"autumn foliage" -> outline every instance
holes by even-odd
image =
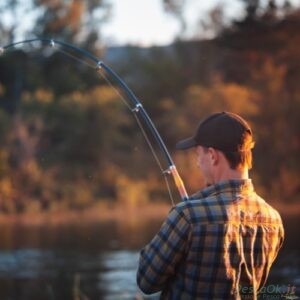
[[[151,201],[169,201],[163,177],[133,117],[114,89],[108,85],[89,69],[55,53],[48,57],[37,51],[31,52],[19,50],[0,57],[0,143],[0,211],[7,213],[48,210],[84,209],[100,201],[114,202],[119,201],[134,205]],[[214,111],[234,111],[249,120],[255,135],[254,166],[251,175],[261,193],[270,201],[295,202],[300,196],[299,170],[300,66],[300,13],[296,9],[283,16],[277,18],[266,15],[254,20],[245,19],[227,27],[213,40],[177,42],[166,48],[151,48],[146,53],[136,48],[124,48],[124,59],[113,66],[123,77],[141,100],[155,123],[173,157],[190,193],[202,187],[201,175],[195,165],[193,152],[175,152],[175,143],[192,132],[202,117]]]

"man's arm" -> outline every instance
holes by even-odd
[[[166,220],[160,230],[148,245],[141,250],[138,270],[137,275],[137,284],[144,293],[149,294],[157,292],[163,289],[170,278],[174,275],[175,271],[185,252],[188,238],[190,225],[181,211],[175,207],[170,212]]]

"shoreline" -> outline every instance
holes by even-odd
[[[105,203],[100,203],[88,208],[80,210],[68,210],[58,211],[36,212],[5,214],[0,214],[0,224],[15,224],[27,226],[59,225],[81,223],[92,223],[116,221],[119,222],[141,222],[144,220],[163,220],[167,215],[171,208],[171,205],[166,203],[142,203],[138,206],[132,206],[120,203],[109,204]],[[270,204],[276,209],[277,209],[282,217],[296,216],[300,214],[300,204],[298,203],[284,205],[284,203],[275,202]]]
[[[150,220],[152,219],[163,220],[167,215],[171,208],[171,204],[161,203],[154,203],[142,204],[139,206],[134,206],[119,204],[108,205],[107,203],[100,203],[88,208],[81,210],[65,210],[61,211],[35,212],[15,214],[0,214],[0,224],[15,224],[27,226],[60,225],[64,225],[80,223],[94,223],[115,221],[122,222],[135,222],[139,220],[142,221],[146,219]]]

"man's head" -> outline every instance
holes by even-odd
[[[252,167],[252,154],[251,150],[254,146],[254,143],[251,128],[244,119],[234,113],[226,112],[221,112],[212,114],[200,122],[195,134],[191,137],[177,143],[176,148],[182,150],[196,147],[197,154],[198,156],[198,164],[205,175],[209,176],[209,172],[214,172],[214,168],[218,168],[218,162],[222,163],[222,159],[225,160],[231,170],[241,171]]]

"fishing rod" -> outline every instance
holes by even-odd
[[[122,95],[118,93],[134,115],[151,150],[166,180],[167,185],[172,203],[174,206],[174,201],[170,189],[166,175],[171,175],[177,188],[181,198],[184,201],[188,200],[188,196],[183,182],[178,172],[174,162],[164,142],[154,124],[141,103],[132,91],[119,75],[109,67],[102,61],[89,52],[81,48],[79,48],[71,44],[49,38],[35,38],[12,43],[1,47],[0,48],[0,55],[11,48],[21,45],[30,44],[38,42],[54,48],[76,60],[84,63],[95,70],[113,87],[110,77],[126,95],[130,101],[129,105]],[[151,143],[139,119],[143,121],[162,152],[167,162],[167,169],[163,169]],[[77,55],[85,57],[88,61],[83,60]],[[57,45],[63,48],[62,49],[58,48]]]

